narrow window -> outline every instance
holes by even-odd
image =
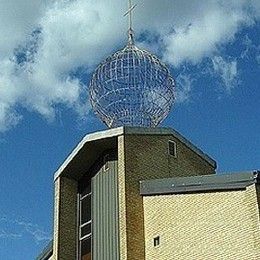
[[[160,245],[160,237],[158,236],[154,238],[154,247],[156,247]]]
[[[92,225],[91,212],[91,183],[89,182],[85,187],[81,193],[79,195],[79,259],[82,260],[91,260],[91,240],[92,236],[91,229]]]
[[[175,142],[170,140],[168,143],[168,151],[169,155],[176,157],[177,157],[177,150],[176,143]]]

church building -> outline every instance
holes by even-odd
[[[260,252],[259,191],[259,179],[257,171],[221,175],[215,173],[216,167],[216,162],[192,144],[177,132],[169,128],[120,127],[86,135],[61,166],[55,174],[55,191],[54,230],[53,241],[38,259],[67,260],[79,259],[84,260],[158,260],[177,259],[181,260],[206,259],[240,259],[246,260],[259,259]]]
[[[260,260],[260,176],[258,171],[224,174],[216,174],[217,162],[172,128],[157,127],[170,112],[175,99],[175,83],[167,66],[154,55],[136,46],[132,26],[132,12],[134,8],[129,0],[129,10],[126,14],[129,18],[128,43],[123,49],[110,56],[96,68],[90,84],[90,99],[94,113],[110,128],[103,131],[87,134],[71,153],[54,175],[55,196],[54,203],[53,239],[37,259],[42,260]]]

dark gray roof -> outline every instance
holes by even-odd
[[[52,257],[53,251],[53,241],[50,241],[48,245],[44,248],[40,255],[35,259],[38,260],[46,260],[50,259],[51,255]]]
[[[179,193],[196,192],[209,191],[224,190],[228,190],[245,189],[246,187],[259,182],[259,171],[252,171],[250,172],[239,173],[225,174],[217,174],[186,177],[171,178],[150,180],[145,180],[140,182],[140,194],[143,195],[170,194]]]

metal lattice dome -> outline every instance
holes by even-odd
[[[108,127],[127,126],[138,126],[155,127],[167,116],[175,99],[174,90],[174,81],[167,67],[155,56],[144,50],[139,49],[135,45],[130,43],[123,49],[110,56],[98,66],[92,78],[90,85],[90,99],[94,111]]]

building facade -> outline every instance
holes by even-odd
[[[165,128],[121,127],[87,135],[78,145],[68,157],[55,174],[54,223],[53,241],[37,259],[68,260],[110,260],[201,259],[259,259],[260,253],[260,237],[258,172],[220,175],[216,173],[216,162],[173,129]]]

